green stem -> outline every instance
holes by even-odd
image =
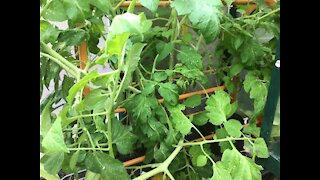
[[[107,134],[108,143],[109,151],[109,155],[114,158],[115,157],[113,152],[112,141],[112,135],[111,126],[112,128],[111,124],[112,126],[111,121],[111,117],[110,112],[112,109],[112,105],[110,105],[111,109],[110,107],[109,110],[106,116],[107,118],[107,131],[108,129]],[[111,102],[113,102],[112,100]]]
[[[177,14],[175,9],[172,9],[171,14],[171,15],[173,19],[171,24],[172,26],[172,33],[170,39],[171,43],[172,42],[176,39],[177,18]],[[169,69],[172,70],[173,70],[174,62],[174,52],[173,50],[170,54],[169,65]],[[170,82],[172,82],[172,76],[170,76],[169,79]],[[174,47],[174,44],[173,45]]]
[[[125,1],[127,0],[122,0],[112,9],[115,11],[119,8],[124,1]]]
[[[126,71],[122,80],[120,83],[120,87],[118,89],[118,83],[120,75],[120,70],[119,70],[118,71],[118,75],[117,73],[115,83],[114,90],[112,91],[116,91],[116,93],[115,98],[110,102],[115,102],[120,94],[121,92],[121,90],[124,84],[127,74],[128,75],[127,71],[129,70]],[[121,56],[119,55],[118,57],[121,57],[121,60],[117,62],[119,63],[118,66],[119,69],[122,69],[122,67],[123,65],[125,52],[126,42],[123,47],[122,53]]]
[[[136,93],[141,93],[141,91],[131,86],[128,86],[128,90],[129,89]]]
[[[280,11],[280,8],[276,8],[278,9],[273,10],[266,14],[258,18],[256,21],[260,21],[260,20],[269,16],[272,14],[277,12]],[[246,24],[241,27],[243,28],[245,27],[250,24]]]
[[[204,144],[213,143],[228,141],[238,140],[242,140],[255,139],[253,138],[224,138],[224,139],[208,140],[203,141],[199,142],[192,142],[186,143],[182,143],[183,146],[191,146]]]
[[[132,13],[134,12],[134,8],[136,3],[136,0],[132,0],[128,8],[127,12]]]
[[[228,30],[226,29],[221,25],[220,26],[221,30],[222,29],[233,37],[236,38],[236,35],[235,35]]]
[[[229,138],[231,137],[227,137],[228,140],[233,149],[237,149],[236,148],[232,142],[233,141]]]
[[[185,147],[183,147],[184,157],[186,161],[187,170],[188,174],[189,177],[190,175],[190,170],[189,169],[190,165],[187,155],[187,150],[186,152]]]
[[[167,171],[166,169],[165,174],[169,176],[170,180],[175,180],[175,179],[172,175],[168,169]]]
[[[249,143],[253,145],[255,144],[249,139],[248,138]],[[242,131],[241,134],[244,136],[242,137],[246,137],[244,133]]]
[[[252,158],[253,162],[255,162],[256,154],[253,154]]]
[[[88,130],[86,130],[88,129],[84,127],[83,129],[86,133],[88,137],[90,143],[93,149],[94,147],[95,149],[95,146],[93,142],[92,138]],[[93,151],[95,151],[94,148]]]
[[[173,160],[177,155],[183,147],[182,144],[182,142],[184,141],[180,140],[176,148],[171,154],[161,165],[154,169],[134,179],[137,180],[145,180],[161,172],[164,172],[168,171],[168,167]]]
[[[198,51],[202,40],[203,40],[203,35],[201,34],[197,43],[196,48],[195,50]]]
[[[155,164],[150,164],[139,166],[134,166],[124,167],[127,169],[142,169],[151,167],[152,168],[158,167],[158,166],[162,164],[160,163],[153,163]]]
[[[215,163],[213,159],[206,153],[203,147],[203,145],[200,145],[202,151],[205,155],[212,163],[214,166],[215,164]]]
[[[154,59],[152,70],[150,79],[152,79],[154,72],[155,72],[157,59],[159,55],[158,53]]]
[[[75,66],[63,57],[58,53],[51,48],[46,45],[43,41],[40,41],[40,45],[43,49],[46,52],[50,55],[58,60],[67,66],[74,71],[78,73],[83,72],[81,73],[88,74],[82,70],[81,70]]]
[[[257,19],[258,21],[271,15],[272,14],[277,12],[280,11],[280,8],[276,8],[278,9],[273,10],[266,14],[262,16]]]
[[[204,86],[198,81],[197,80],[198,85],[204,90],[205,90]],[[209,97],[210,97],[206,91],[205,92],[207,100]]]
[[[101,112],[101,113],[87,114],[82,115],[78,116],[76,116],[68,118],[68,120],[74,120],[85,117],[90,117],[102,115],[106,115],[106,112]]]
[[[52,0],[50,1],[48,1],[45,6],[41,9],[40,13],[40,17],[44,16],[43,15],[43,12],[47,9]]]
[[[187,16],[186,14],[181,20],[180,23],[177,19],[177,31],[175,36],[175,40],[174,41],[176,40],[181,33],[182,25],[185,23]]]
[[[77,77],[76,73],[78,72],[75,72],[67,66],[61,62],[57,59],[53,57],[48,54],[40,52],[40,55],[44,57],[48,58],[52,60],[59,65],[65,70],[72,75],[72,76]]]
[[[149,19],[149,20],[154,21],[158,20],[169,21],[169,19],[160,17],[156,17],[158,18]]]
[[[109,155],[114,158],[115,157],[113,152],[112,143],[112,135],[111,112],[113,115],[113,107],[117,99],[117,98],[121,91],[122,86],[124,81],[122,79],[121,85],[120,83],[120,88],[118,88],[118,83],[120,76],[120,71],[119,69],[116,73],[114,83],[114,85],[111,96],[110,96],[112,104],[109,107],[107,111],[106,117],[107,119],[107,130],[108,146],[110,150],[109,151]],[[118,68],[121,69],[122,67],[123,62],[124,58],[126,43],[125,43],[122,50],[121,54],[118,55],[118,57],[121,57],[120,61],[118,61]]]
[[[145,69],[143,65],[141,64],[138,65],[144,70],[142,71],[146,72],[148,74],[152,74],[152,73]],[[157,70],[156,69],[156,71],[157,71]]]
[[[202,138],[204,141],[205,139],[205,138],[199,130],[191,123],[192,126],[198,133]]]
[[[166,117],[169,128],[169,130],[173,129],[172,125],[170,121],[166,111],[162,104],[160,104],[160,106],[162,109]],[[175,137],[174,136],[174,138],[175,138]]]
[[[109,148],[69,148],[67,149],[71,151],[86,150],[96,150],[105,151],[109,151]]]

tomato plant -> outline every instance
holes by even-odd
[[[255,163],[255,158],[269,158],[269,153],[265,141],[259,137],[260,126],[255,121],[263,114],[270,78],[271,67],[274,63],[274,53],[279,36],[279,2],[269,8],[261,1],[256,1],[257,8],[251,14],[245,15],[250,4],[236,6],[238,17],[230,16],[230,9],[234,0],[172,0],[166,8],[158,8],[159,0],[133,0],[128,7],[122,6],[125,0],[40,0],[40,98],[43,88],[48,88],[50,82],[54,81],[54,91],[41,101],[40,151],[44,154],[40,162],[40,177],[47,179],[59,179],[58,173],[71,174],[78,180],[78,171],[85,170],[85,179],[146,179],[161,174],[171,179],[261,179],[263,167]],[[241,102],[233,96],[243,89],[252,101],[249,124],[244,124],[233,115],[241,111]],[[123,161],[135,158],[142,154],[144,160],[135,166],[124,166]],[[87,62],[78,59],[82,43],[86,44],[85,51],[89,56]],[[204,90],[200,93],[186,94],[190,92],[216,86],[220,87],[210,92]],[[54,23],[65,21],[69,24],[67,29],[59,29]],[[62,110],[55,114],[53,112],[60,101]],[[102,48],[96,46],[102,38],[106,45]],[[99,68],[112,69],[108,72],[99,72]],[[146,8],[135,8],[136,3],[140,3]],[[104,23],[103,18],[109,19],[110,25]],[[64,77],[59,76],[64,71]]]

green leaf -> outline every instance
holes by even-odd
[[[214,95],[211,95],[209,99],[206,102],[207,106],[205,108],[208,112],[209,121],[213,124],[216,125],[220,125],[225,122],[226,122],[227,115],[229,115],[232,110],[233,110],[231,105],[230,104],[230,96],[226,92],[222,90],[217,90]]]
[[[183,172],[178,170],[181,169],[186,165],[186,161],[185,157],[183,153],[180,153],[178,154],[177,155],[170,164],[168,168],[169,171],[173,174],[175,174],[177,172]],[[172,148],[172,145],[171,146]],[[174,176],[175,178],[175,175]]]
[[[155,72],[153,75],[153,80],[157,82],[160,82],[166,80],[168,77],[166,73],[162,71],[160,72]]]
[[[73,154],[72,155],[70,159],[70,167],[71,169],[75,169],[76,167],[77,162],[79,157],[80,151],[79,150],[77,151]]]
[[[68,95],[69,91],[69,90],[74,84],[75,83],[75,79],[66,75],[64,75],[62,83],[62,92],[64,100]]]
[[[238,120],[232,119],[224,123],[224,126],[227,132],[230,136],[235,137],[237,138],[241,136],[241,133],[242,125]]]
[[[58,117],[53,124],[50,129],[47,133],[42,142],[42,146],[49,152],[53,152],[51,153],[58,152],[65,152],[69,153],[69,151],[65,143],[64,144],[64,139],[61,126],[61,119],[58,115]]]
[[[106,13],[109,13],[111,6],[110,0],[90,0],[90,3],[95,6],[102,11]]]
[[[227,6],[228,9],[230,9],[232,4],[235,0],[225,0],[225,2]]]
[[[74,24],[79,23],[84,23],[86,18],[90,17],[91,13],[90,6],[90,0],[80,0],[82,1],[74,0],[59,0],[61,1],[63,5],[67,16],[69,21]]]
[[[268,90],[267,83],[263,82],[259,78],[259,72],[255,71],[250,71],[245,77],[245,79],[243,83],[244,84],[244,88],[247,93],[250,93],[250,98],[253,99],[254,99],[254,114],[256,115],[260,114],[263,110],[264,109],[267,97]]]
[[[240,58],[242,63],[246,64],[248,66],[254,66],[254,65],[258,60],[262,59],[265,53],[264,52],[261,43],[257,42],[257,40],[253,40],[251,39],[244,42],[245,46],[242,47],[241,50]]]
[[[45,158],[44,166],[44,170],[50,174],[53,175],[57,174],[60,171],[62,163],[64,159],[64,153],[62,152],[56,152],[49,155],[44,155],[48,157],[43,157],[43,159],[40,159],[44,161]]]
[[[60,22],[68,19],[68,17],[65,10],[63,5],[61,1],[59,0],[52,0],[48,6],[47,9],[44,10],[42,16],[45,19],[51,21],[56,21]]]
[[[145,32],[151,27],[152,23],[152,21],[150,20],[146,20],[146,18],[144,14],[142,13],[138,15],[136,15],[128,12],[123,14],[115,16],[112,23],[110,29],[109,27],[108,41],[111,37],[111,39],[116,35],[120,35],[124,33],[129,33],[130,35],[132,34],[141,35]]]
[[[236,87],[235,86],[233,82],[232,83],[232,78],[228,76],[224,76],[222,79],[224,83],[224,85],[225,85],[228,92],[233,93],[234,92]]]
[[[93,118],[94,122],[95,125],[97,130],[100,131],[106,131],[107,127],[106,129],[106,124],[104,123],[104,119],[101,117],[99,116],[97,116]]]
[[[197,51],[192,48],[188,46],[182,45],[178,54],[177,57],[179,61],[180,62],[185,65],[189,69],[197,69],[202,70],[203,68],[202,57]]]
[[[202,126],[206,124],[207,123],[209,119],[207,113],[208,112],[204,112],[199,114],[194,115],[192,122],[194,124],[198,126]]]
[[[112,39],[109,35],[110,38],[107,39],[105,48],[105,52],[107,52],[107,54],[102,57],[104,58],[99,60],[99,64],[101,64],[105,62],[104,60],[105,58],[108,59],[113,55],[115,54],[117,55],[121,54],[124,46],[128,39],[130,35],[130,33],[124,33],[122,34],[113,36]]]
[[[233,77],[241,72],[244,67],[243,64],[239,63],[235,64],[232,64],[229,74],[230,77]]]
[[[112,118],[112,143],[116,144],[117,149],[119,153],[124,155],[128,154],[133,151],[134,146],[133,146],[137,140],[137,139],[136,135],[132,134],[129,129],[129,128],[123,125],[120,121],[115,118]]]
[[[151,21],[146,19],[146,16],[142,13],[138,15],[133,14],[129,13],[125,13],[120,15],[115,16],[109,29],[109,32],[108,37],[106,43],[106,52],[107,52],[109,56],[110,56],[114,54],[120,55],[122,51],[124,45],[127,41],[130,35],[136,34],[137,35],[141,35],[145,32],[151,27],[152,23]]]
[[[129,180],[130,178],[126,170],[121,162],[109,156],[108,154],[101,152],[96,151],[92,153],[88,153],[86,158],[85,161],[85,165],[87,169],[95,173],[100,173],[103,178],[108,179],[114,179]]]
[[[193,95],[186,99],[183,103],[185,106],[193,108],[200,105],[201,103],[201,95],[197,94],[195,95]]]
[[[230,174],[224,167],[221,163],[222,162],[218,162],[212,166],[214,171],[214,173],[210,180],[232,180],[232,178]]]
[[[45,178],[47,180],[58,180],[60,179],[58,175],[57,174],[53,175],[49,174],[48,172],[44,170],[44,166],[43,163],[40,163],[40,177]]]
[[[145,85],[144,89],[142,89],[141,93],[147,96],[147,95],[152,94],[155,90],[155,85],[157,84],[151,83],[146,82]]]
[[[103,53],[100,57],[99,56],[95,62],[97,64],[104,65],[106,62],[111,56],[106,54],[107,53]],[[112,49],[110,53],[115,53],[119,47],[118,48],[114,48],[115,51],[112,51]],[[115,46],[122,46],[120,44],[116,44]],[[121,49],[120,52],[121,54]],[[110,48],[108,49],[110,50]]]
[[[94,85],[99,86],[103,88],[107,88],[107,87],[110,83],[111,82],[113,81],[116,73],[116,71],[111,72],[113,73],[109,73],[101,74],[97,77],[92,79],[91,81]]]
[[[174,107],[169,105],[167,107],[170,113],[170,116],[172,120],[175,125],[174,128],[178,130],[181,134],[185,135],[191,132],[192,125],[190,121],[190,120],[180,111],[185,109],[185,106],[181,104],[178,104],[178,105]]]
[[[235,50],[238,50],[242,44],[243,44],[244,40],[241,36],[236,36],[232,42],[232,45]]]
[[[255,123],[251,124],[249,126],[245,126],[243,130],[243,133],[250,134],[256,137],[259,137],[260,133],[260,129],[262,128],[258,127],[257,127]]]
[[[162,162],[166,160],[170,155],[172,151],[173,147],[172,149],[172,146],[165,144],[167,143],[161,142],[160,145],[159,149],[155,150],[154,155],[154,159],[158,162]]]
[[[152,12],[154,13],[156,12],[158,8],[159,0],[138,0],[141,4]]]
[[[46,43],[51,42],[49,43],[54,43],[58,37],[58,36],[60,32],[58,29],[57,29],[52,25],[48,22],[44,20],[40,20],[40,40]]]
[[[82,100],[82,102],[78,105],[83,104],[84,108],[84,110],[88,110],[88,111],[99,108],[100,109],[104,109],[106,106],[107,96],[102,93],[101,89],[95,89],[91,91],[90,91],[88,95]]]
[[[254,99],[254,113],[256,114],[260,114],[260,112],[262,112],[265,106],[266,101],[267,97],[268,90],[266,84],[260,81],[257,81],[252,84],[252,85],[250,93],[250,98],[253,99]]]
[[[235,149],[229,150],[231,149],[226,149],[223,154],[221,161],[231,174],[232,178],[234,179],[241,180],[239,179],[257,180],[261,179],[261,172],[259,171],[263,170],[262,166],[255,164],[253,160],[249,158],[244,156]]]
[[[87,40],[89,36],[88,36],[87,32],[81,29],[76,28],[74,29],[68,29],[61,32],[58,38],[58,41],[63,42],[67,45],[65,46],[73,46],[78,45]]]
[[[225,128],[219,128],[221,129],[217,129],[215,133],[216,137],[215,139],[223,139],[227,137],[228,135],[227,130],[226,132]],[[219,142],[220,150],[221,154],[222,153],[227,149],[232,149],[232,147],[228,141],[222,141],[224,142]]]
[[[189,149],[189,153],[191,157],[191,161],[194,166],[202,167],[206,165],[207,161],[207,158],[203,152],[200,146],[193,146]],[[212,154],[210,150],[210,145],[207,144],[203,146],[204,151],[209,155],[213,155]]]
[[[51,106],[51,102],[49,101],[46,105],[41,114],[40,131],[40,135],[45,136],[46,136],[47,133],[50,129],[52,125],[51,121],[50,110]]]
[[[221,14],[220,10],[223,6],[221,2],[222,1],[202,0],[201,1],[195,0],[175,0],[172,4],[171,2],[171,7],[175,8],[177,11],[178,15],[187,15],[191,22],[193,26],[197,29],[199,29],[207,43],[213,41],[217,36],[219,32],[220,26],[220,19]],[[185,5],[187,4],[188,6]]]
[[[166,43],[162,41],[161,40],[158,44],[157,42],[156,48],[157,52],[159,55],[157,59],[157,61],[158,63],[162,61],[164,59],[172,52],[173,48],[174,48],[173,43]]]
[[[197,158],[197,163],[196,163],[198,167],[202,167],[206,165],[207,161],[207,157],[204,155],[199,155]]]
[[[83,89],[90,81],[99,76],[98,71],[99,70],[95,69],[85,76],[79,81],[75,84],[73,85],[69,91],[69,94],[67,98],[66,98],[68,103],[71,105],[77,93]]]
[[[177,104],[179,95],[178,92],[178,86],[175,84],[173,84],[168,82],[166,83],[159,83],[159,87],[160,86],[158,90],[159,94],[163,97],[166,102],[168,102],[173,105]]]
[[[132,46],[127,55],[125,64],[124,66],[125,72],[122,82],[123,80],[122,85],[120,91],[120,93],[124,92],[124,90],[128,87],[132,80],[132,74],[136,69],[140,59],[140,55],[142,51],[142,50],[146,44],[138,43],[137,43]]]
[[[160,141],[164,137],[167,132],[168,131],[166,127],[154,117],[153,116],[149,118],[148,118],[144,124],[140,124],[139,126],[142,132],[148,137],[148,141],[152,142],[156,141]]]
[[[190,69],[186,67],[186,66],[179,63],[175,65],[175,71],[177,71],[187,78],[194,80],[197,80],[204,84],[208,81],[208,79],[204,74],[202,71],[203,70],[195,69]]]
[[[269,153],[268,148],[263,138],[259,138],[255,139],[253,147],[253,153],[257,155],[257,157],[262,158],[268,158],[270,156]]]
[[[132,113],[133,117],[142,123],[146,123],[149,118],[152,117],[152,113],[154,109],[158,106],[158,102],[156,98],[153,96],[148,96],[144,94],[141,94],[134,96],[131,101],[128,102],[125,106],[129,113]]]
[[[85,180],[101,180],[100,175],[101,177],[101,175],[88,170],[87,169],[85,176]]]
[[[244,89],[248,94],[250,90],[253,83],[257,78],[257,72],[255,71],[250,71],[246,74],[245,79],[243,83],[244,87]]]

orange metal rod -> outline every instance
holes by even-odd
[[[204,90],[197,91],[189,93],[183,94],[179,96],[179,100],[185,99],[193,95],[200,94],[200,95],[202,94],[211,93],[215,91],[225,89],[225,86],[219,86],[217,87],[211,88]],[[124,108],[117,108],[115,111],[115,113],[125,112],[127,110]],[[159,103],[163,103],[164,99],[159,99],[158,101]]]
[[[85,69],[88,59],[87,48],[87,44],[86,42],[82,42],[78,48],[79,52],[79,58],[81,66],[81,69]],[[86,96],[87,96],[90,90],[88,87],[84,87],[83,92],[85,97]]]
[[[134,159],[128,160],[130,161],[123,162],[123,166],[127,167],[132,165],[137,164],[144,161],[145,157],[146,156],[142,156]]]

